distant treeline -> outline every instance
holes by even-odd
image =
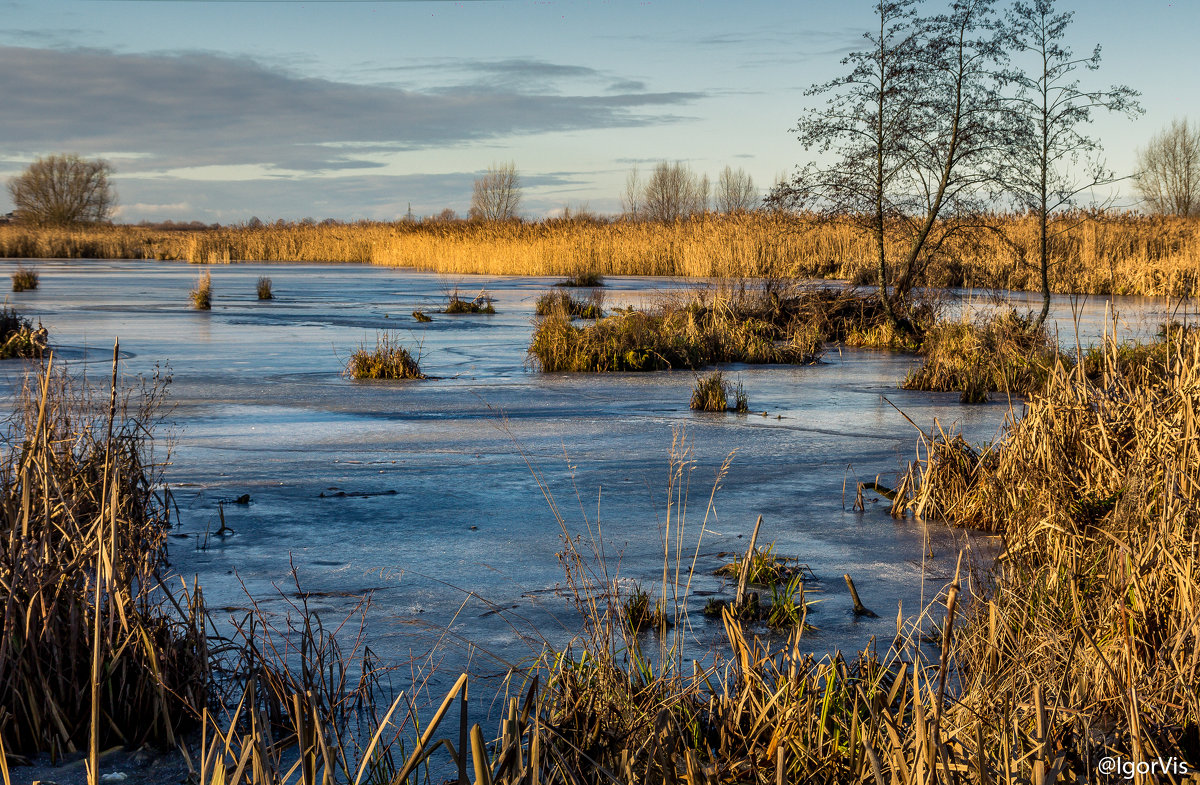
[[[705,214],[669,222],[613,220],[592,217],[500,222],[454,220],[338,223],[256,223],[226,227],[100,225],[66,229],[0,225],[0,256],[14,258],[87,258],[180,260],[206,264],[244,261],[366,263],[458,274],[557,276],[583,273],[696,277],[806,277],[847,280],[859,284],[875,283],[877,250],[874,240],[852,216],[832,220],[783,212],[759,211],[732,215]],[[1054,292],[1067,293],[1192,296],[1200,293],[1200,218],[1178,218],[1119,212],[1063,214],[1052,221],[1050,281]],[[991,214],[969,218],[970,230],[958,232],[930,258],[922,283],[929,286],[1038,290],[1036,220],[1015,214]]]

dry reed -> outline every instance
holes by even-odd
[[[648,310],[621,309],[583,328],[574,326],[565,310],[557,309],[538,321],[529,348],[530,360],[543,372],[571,371],[580,372],[649,371],[668,369],[695,369],[726,362],[811,364],[822,354],[825,335],[814,321],[804,317],[794,304],[804,302],[803,298],[784,302],[756,297],[733,297],[701,291],[693,292],[688,299],[666,298]]]
[[[986,402],[988,392],[1001,392],[1022,397],[1041,391],[1060,357],[1055,343],[1043,326],[1036,325],[1032,317],[1009,310],[985,315],[973,321],[937,321],[928,329],[921,342],[922,365],[908,374],[900,386],[905,389],[919,390],[958,391],[964,403]]]
[[[377,335],[376,344],[373,349],[362,344],[348,359],[344,373],[354,379],[426,379],[420,368],[420,358],[412,355],[395,334],[388,332],[381,332]]]
[[[726,381],[721,371],[716,371],[708,375],[697,379],[690,401],[690,408],[697,411],[716,412],[734,411],[740,413],[748,412],[748,400],[740,380],[735,386]],[[733,406],[728,406],[731,398],[735,401]]]
[[[12,275],[12,292],[19,292],[35,290],[38,288],[39,278],[37,271],[33,268],[22,265],[18,265]]]
[[[603,317],[603,291],[596,289],[583,298],[577,298],[565,291],[551,291],[539,296],[535,303],[535,316],[546,316],[557,311],[561,311],[571,318],[598,319]]]
[[[171,505],[158,484],[160,466],[150,454],[150,439],[164,387],[155,381],[123,394],[117,390],[115,356],[112,388],[106,407],[51,369],[52,360],[24,394],[4,436],[0,472],[0,596],[5,634],[0,641],[0,736],[9,755],[48,751],[55,757],[88,750],[94,773],[97,749],[115,744],[175,745],[206,703],[208,663],[200,593],[177,589],[172,597],[160,585]]]
[[[212,286],[211,273],[207,269],[198,276],[196,284],[189,292],[189,298],[195,310],[210,310],[212,306]]]
[[[25,358],[40,358],[46,350],[49,332],[39,324],[35,329],[31,320],[18,314],[13,308],[5,305],[0,307],[0,359]]]
[[[1062,740],[1061,766],[1092,772],[1100,757],[1111,754],[1131,760],[1200,756],[1200,664],[1200,564],[1196,536],[1200,506],[1200,337],[1189,331],[1168,331],[1158,346],[1136,353],[1110,339],[1088,364],[1056,363],[1044,392],[1032,398],[996,444],[973,449],[960,437],[935,431],[926,440],[927,457],[915,463],[901,485],[893,509],[1002,533],[1006,551],[998,564],[992,595],[969,608],[960,656],[965,686],[954,719],[992,728],[1011,704],[1039,706],[1045,731]]]
[[[681,436],[672,448],[662,529],[663,581],[645,596],[645,625],[632,625],[598,545],[573,536],[536,471],[562,531],[567,586],[585,624],[580,638],[513,675],[494,741],[470,720],[465,673],[423,722],[403,693],[382,714],[371,699],[379,685],[359,636],[348,653],[302,601],[284,629],[272,630],[255,610],[239,625],[224,670],[234,697],[224,715],[202,712],[204,732],[197,775],[202,785],[410,781],[435,752],[448,757],[461,782],[517,784],[866,782],[938,785],[1095,780],[1101,756],[1139,762],[1200,757],[1200,556],[1195,545],[1200,495],[1200,336],[1168,330],[1164,368],[1118,362],[1116,343],[1093,375],[1061,363],[997,444],[977,450],[941,433],[896,494],[896,509],[1004,532],[1006,549],[996,572],[983,581],[966,580],[961,572],[915,621],[897,620],[895,639],[848,657],[815,658],[802,652],[806,606],[778,594],[771,606],[792,614],[786,639],[760,639],[727,608],[721,612],[729,650],[708,664],[683,660],[694,556],[685,541],[690,455]],[[103,696],[96,663],[115,653],[101,633],[117,633],[121,655],[135,659],[145,650],[125,629],[143,624],[136,603],[113,607],[148,581],[162,522],[152,514],[145,528],[132,501],[145,496],[144,463],[124,463],[141,443],[98,439],[108,421],[124,439],[117,405],[82,429],[36,401],[60,400],[43,381],[4,460],[5,576],[5,584],[43,593],[39,602],[8,602],[6,614],[43,614],[47,603],[73,603],[61,622],[83,626],[37,657],[6,635],[0,685],[47,682],[40,664],[74,650],[88,662],[66,672],[83,674],[73,693]],[[154,649],[161,658],[172,652],[184,681],[140,715],[169,733],[174,725],[159,708],[177,694],[196,699],[200,629],[193,612],[155,617],[185,645]],[[170,670],[160,659],[151,679],[113,695],[161,697]],[[48,709],[25,744],[66,747]],[[121,708],[110,706],[77,727],[97,730]],[[658,652],[645,650],[634,626],[654,629]],[[27,716],[28,688],[3,692]],[[12,730],[31,727],[18,721],[2,727],[6,747]],[[457,729],[442,730],[451,708],[457,708]],[[29,526],[53,513],[53,527]],[[932,630],[936,653],[920,645]],[[24,621],[6,616],[6,631]]]
[[[781,275],[840,279],[863,284],[874,282],[874,242],[848,220],[820,221],[813,217],[763,212],[728,216],[706,215],[670,223],[583,220],[503,223],[441,221],[318,225],[299,224],[168,231],[126,226],[42,230],[18,225],[0,226],[0,256],[19,258],[97,258],[176,259],[199,263],[227,263],[242,260],[369,263],[459,274],[546,276],[567,275],[653,275],[730,278]],[[1054,292],[1162,296],[1200,295],[1200,219],[1152,217],[1120,212],[1064,214],[1052,221],[1050,281]],[[973,222],[978,226],[932,259],[922,285],[1039,290],[1036,221],[1023,215],[988,215]]]

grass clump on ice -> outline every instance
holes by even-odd
[[[274,299],[272,288],[272,283],[271,278],[264,276],[260,276],[257,281],[256,287],[257,299],[261,301]]]
[[[530,360],[543,372],[569,371],[598,372],[692,369],[728,362],[801,364],[816,362],[823,350],[823,333],[810,322],[763,303],[749,302],[700,292],[687,299],[669,299],[648,310],[623,309],[582,328],[572,325],[569,316],[559,310],[543,318],[537,323],[529,350]]]
[[[382,332],[377,335],[375,347],[369,348],[362,344],[350,357],[346,364],[345,374],[354,379],[426,379],[420,368],[419,357],[414,357],[394,333]]]
[[[734,411],[740,413],[748,412],[748,400],[740,380],[734,386],[728,382],[721,371],[716,371],[708,375],[697,379],[690,401],[690,408],[697,411],[714,412]],[[732,398],[733,406],[728,404]]]
[[[584,270],[568,276],[561,281],[557,282],[554,286],[577,288],[596,288],[604,286],[604,281],[603,277],[599,272]]]
[[[598,319],[604,317],[603,304],[603,291],[595,290],[586,297],[582,298],[575,298],[567,291],[552,291],[539,296],[535,305],[535,316],[546,316],[560,311],[571,318]]]
[[[640,585],[636,585],[621,604],[622,619],[631,633],[636,634],[649,629],[664,629],[669,626],[671,622],[665,613],[661,599],[655,600]]]
[[[796,558],[781,556],[775,553],[775,542],[761,548],[756,547],[749,557],[748,566],[746,554],[734,554],[732,561],[722,565],[714,573],[719,576],[739,578],[745,566],[748,570],[746,578],[748,583],[763,586],[773,586],[787,583],[797,576],[802,576],[805,569]]]
[[[212,306],[212,283],[210,271],[206,270],[198,276],[196,285],[189,291],[189,298],[195,310],[210,310]]]
[[[0,306],[0,359],[27,358],[40,358],[46,350],[49,332],[39,324],[35,329],[31,320],[18,314],[12,307]]]
[[[37,290],[39,282],[39,276],[36,269],[22,265],[18,265],[12,275],[12,292],[19,292]]]
[[[462,298],[457,289],[449,294],[447,304],[442,313],[449,314],[495,314],[496,312],[491,296],[482,291],[472,299]]]

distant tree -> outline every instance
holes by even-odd
[[[1056,11],[1056,0],[1036,0],[1014,3],[1005,18],[1009,48],[1020,58],[1029,60],[1029,70],[1009,69],[1003,76],[1017,92],[1006,99],[1005,123],[1014,134],[997,171],[1018,204],[1037,218],[1039,239],[1038,255],[1043,303],[1037,324],[1044,323],[1050,308],[1049,257],[1049,219],[1055,212],[1076,205],[1080,196],[1117,179],[1102,163],[1100,142],[1084,133],[1095,109],[1132,114],[1142,111],[1136,100],[1138,92],[1119,84],[1105,90],[1084,88],[1075,74],[1081,69],[1097,71],[1101,60],[1099,44],[1087,57],[1076,57],[1064,41],[1074,13]]]
[[[709,185],[707,176],[698,176],[683,162],[672,163],[660,162],[653,170],[642,192],[640,215],[648,220],[669,221],[707,211]]]
[[[469,215],[473,219],[501,221],[517,218],[522,195],[520,180],[514,162],[491,165],[484,175],[475,180]]]
[[[624,189],[620,197],[622,212],[624,216],[630,219],[637,219],[640,215],[640,210],[642,199],[642,186],[638,169],[635,164],[627,175]]]
[[[803,166],[789,183],[772,191],[770,203],[850,220],[874,239],[880,301],[891,323],[903,332],[917,329],[905,313],[908,296],[924,269],[954,234],[970,227],[968,221],[946,219],[977,214],[992,178],[991,156],[1000,144],[1001,128],[996,121],[997,97],[996,68],[1002,52],[994,33],[992,0],[953,0],[947,13],[924,18],[917,14],[918,0],[878,0],[874,3],[877,26],[863,36],[867,45],[844,58],[848,74],[810,88],[806,94],[829,96],[824,106],[814,107],[801,118],[795,130],[806,149],[830,161]],[[891,247],[900,249],[897,258],[889,257]]]
[[[1200,214],[1200,126],[1192,128],[1186,118],[1173,120],[1170,125],[1151,138],[1146,147],[1138,151],[1137,158],[1138,171],[1134,179],[1135,186],[1153,211],[1166,215],[1185,216]]]
[[[459,216],[453,208],[445,207],[439,214],[430,217],[428,220],[434,222],[450,222],[459,220]]]
[[[560,216],[561,220],[568,221],[597,222],[601,219],[595,212],[590,209],[590,202],[586,201],[576,205],[573,209],[569,201],[563,206]]]
[[[9,181],[8,187],[14,206],[17,220],[41,226],[57,226],[81,223],[103,222],[110,218],[116,203],[116,194],[108,180],[113,170],[105,160],[85,160],[74,154],[37,158],[24,172]]]
[[[717,212],[726,213],[746,212],[755,208],[759,201],[758,192],[754,185],[752,177],[741,168],[733,170],[730,166],[726,166],[718,178],[715,195],[715,208]]]

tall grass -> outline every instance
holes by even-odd
[[[1108,743],[1128,759],[1200,755],[1200,661],[1193,655],[1200,640],[1200,563],[1195,545],[1200,514],[1200,378],[1200,337],[1189,331],[1167,332],[1156,352],[1142,352],[1140,364],[1111,339],[1090,367],[1057,363],[1043,393],[1031,399],[1020,416],[1011,418],[999,442],[974,449],[959,437],[938,432],[926,439],[926,456],[910,468],[893,509],[1001,533],[1005,546],[991,596],[969,608],[960,656],[966,682],[956,714],[987,726],[1003,721],[1004,702],[1041,703],[1050,731],[1074,740],[1071,758],[1094,762]]]
[[[397,771],[416,718],[397,712],[403,693],[386,713],[374,701],[385,693],[385,673],[364,643],[360,606],[333,628],[326,628],[300,591],[283,596],[288,613],[263,612],[255,603],[226,636],[215,636],[198,586],[187,587],[169,573],[166,546],[174,505],[161,479],[167,456],[154,454],[155,425],[163,415],[166,381],[155,378],[126,389],[118,388],[115,346],[111,387],[104,398],[53,368],[53,357],[21,394],[0,441],[0,599],[4,634],[0,638],[0,781],[9,782],[8,767],[45,751],[56,761],[85,752],[89,783],[102,783],[100,752],[116,745],[194,748],[199,736],[199,755],[188,759],[200,783],[390,782]]]
[[[169,507],[148,482],[145,418],[155,399],[110,397],[108,406],[85,405],[80,419],[48,371],[27,398],[0,467],[5,631],[26,630],[0,640],[0,734],[6,749],[89,749],[93,758],[104,743],[176,735],[189,715],[203,724],[196,776],[202,785],[413,781],[432,754],[447,758],[461,780],[498,785],[624,783],[965,783],[1095,781],[1102,756],[1140,762],[1200,756],[1199,659],[1200,560],[1195,552],[1200,487],[1200,338],[1176,330],[1165,374],[1118,363],[1114,344],[1097,378],[1058,363],[1046,387],[1001,439],[948,475],[933,452],[917,463],[896,496],[896,509],[1004,532],[1006,553],[995,572],[977,581],[962,569],[914,620],[897,619],[895,636],[856,653],[816,659],[804,652],[804,605],[793,601],[794,574],[776,600],[787,635],[763,638],[724,608],[722,654],[702,663],[684,658],[692,579],[714,503],[711,495],[697,534],[686,500],[693,464],[687,442],[678,434],[669,461],[665,511],[661,511],[662,581],[637,595],[637,625],[600,543],[571,531],[539,474],[534,474],[561,528],[567,592],[584,620],[578,638],[512,674],[495,736],[470,721],[467,674],[460,676],[431,716],[419,717],[412,695],[401,693],[386,711],[373,701],[382,682],[358,632],[335,633],[300,599],[282,625],[252,608],[219,653],[205,648],[198,591],[168,612],[154,575]],[[206,706],[203,685],[210,664],[219,671],[222,700]],[[444,727],[451,708],[457,708],[457,727]],[[713,494],[730,468],[727,460],[716,477]]]
[[[9,755],[49,751],[56,759],[77,751],[88,751],[94,772],[96,750],[114,745],[174,745],[195,722],[207,698],[208,656],[200,594],[176,588],[172,596],[160,587],[160,571],[165,565],[171,503],[159,485],[161,465],[150,452],[150,435],[164,388],[155,382],[122,394],[117,389],[114,359],[113,387],[106,403],[46,367],[26,391],[4,437],[0,463],[0,597],[5,635],[0,639],[0,736]]]
[[[1060,358],[1057,345],[1043,326],[1035,325],[1033,317],[1010,310],[982,315],[971,321],[940,320],[934,323],[922,338],[920,352],[923,356],[922,365],[908,374],[901,385],[904,389],[923,390],[960,391],[963,403],[986,402],[988,392],[1001,392],[1017,396],[1024,396],[1039,392],[1044,388],[1055,365],[1063,359],[1070,364],[1070,358]]]
[[[727,278],[782,275],[836,278],[863,284],[873,283],[874,242],[847,221],[826,221],[778,213],[752,213],[726,216],[706,215],[670,223],[583,220],[528,222],[410,222],[321,225],[300,224],[169,231],[135,227],[96,227],[73,229],[37,229],[18,225],[0,226],[0,256],[19,258],[99,258],[176,259],[199,263],[228,263],[242,260],[369,263],[457,274],[568,276],[654,275]],[[1113,212],[1057,216],[1051,227],[1051,284],[1055,292],[1168,296],[1200,295],[1200,219],[1168,218]],[[928,267],[924,285],[1039,290],[1036,221],[1023,215],[987,215],[975,221],[983,228],[944,248]]]

